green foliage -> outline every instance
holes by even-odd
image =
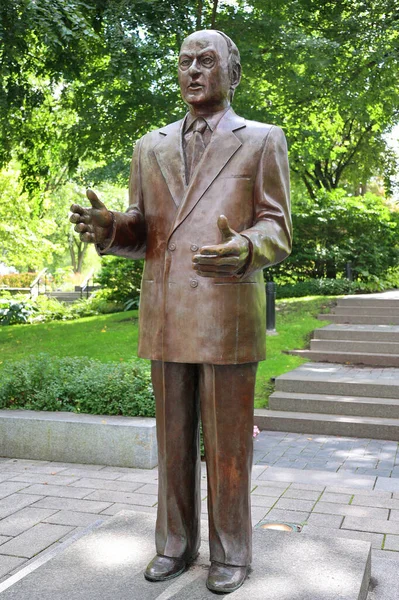
[[[105,363],[87,358],[56,358],[46,354],[40,354],[21,361],[9,363],[3,367],[0,388],[0,408],[78,412],[94,414],[155,417],[155,407],[151,381],[150,369],[148,363],[137,359],[126,363]]]
[[[122,302],[133,301],[138,302],[140,294],[140,289],[143,266],[143,261],[132,261],[122,257],[117,257],[107,256],[102,258],[102,267],[100,272],[95,279],[104,289],[108,291],[108,299],[113,301]]]
[[[29,288],[33,281],[37,275],[37,273],[17,273],[11,274],[0,275],[0,287],[5,286],[13,288]]]
[[[293,209],[294,240],[292,254],[282,265],[266,270],[266,277],[273,277],[282,284],[300,280],[344,277],[346,263],[351,261],[354,278],[364,282],[371,281],[376,277],[383,279],[388,269],[398,264],[399,254],[398,234],[399,228],[399,213],[391,212],[381,197],[369,193],[364,196],[347,197],[344,190],[337,190],[331,193],[320,194],[313,200],[302,198],[296,200]]]
[[[0,307],[0,326],[6,326],[16,324],[27,323],[32,316],[37,312],[36,308],[32,303],[28,301],[2,300]]]

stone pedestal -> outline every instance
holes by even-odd
[[[120,513],[64,549],[60,546],[59,553],[34,570],[27,568],[25,576],[7,588],[7,581],[0,586],[1,600],[140,600],[205,600],[218,598],[205,587],[209,563],[207,544],[203,542],[200,555],[194,565],[183,575],[169,582],[151,583],[144,580],[143,573],[146,565],[154,555],[154,515],[128,511]],[[228,596],[233,600],[343,600],[366,600],[370,579],[370,544],[365,542],[336,538],[327,539],[292,533],[258,530],[254,531],[252,571],[243,587]]]

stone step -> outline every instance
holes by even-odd
[[[346,306],[340,306],[339,304],[333,309],[332,314],[354,315],[377,316],[391,316],[399,317],[399,308],[379,306]]]
[[[342,364],[353,364],[388,367],[399,367],[399,354],[386,354],[359,352],[329,351],[324,351],[308,350],[294,350],[289,352],[289,354],[296,355],[310,361],[338,363]]]
[[[391,398],[399,398],[399,369],[395,368],[378,369],[368,368],[329,363],[310,363],[304,364],[290,372],[277,377],[275,383],[276,391],[298,393],[344,395],[364,397]]]
[[[338,306],[346,306],[350,307],[355,306],[363,307],[374,306],[397,308],[399,309],[399,296],[397,299],[393,299],[377,298],[373,296],[349,296],[351,297],[340,298],[337,302]]]
[[[399,326],[379,325],[357,325],[331,324],[313,331],[313,337],[322,340],[354,340],[372,342],[389,342],[394,343],[399,341]]]
[[[275,411],[281,411],[338,415],[399,419],[399,398],[393,399],[383,399],[371,397],[340,396],[336,395],[318,394],[306,394],[279,392],[275,391],[269,398],[269,409]]]
[[[399,355],[399,335],[398,338],[398,342],[362,341],[354,341],[345,339],[339,340],[312,339],[310,349],[313,351],[323,352],[322,351],[328,352],[332,351],[337,352],[353,352],[379,354],[395,354]]]
[[[330,313],[328,314],[322,314],[317,317],[320,320],[325,320],[329,321],[333,323],[344,324],[367,324],[371,325],[376,324],[399,325],[399,316],[389,316],[367,315],[338,314],[337,314]]]
[[[332,435],[399,441],[399,419],[337,415],[330,415],[315,413],[280,411],[261,409],[255,409],[254,423],[262,430],[291,432],[311,434]]]

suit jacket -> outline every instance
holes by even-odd
[[[265,359],[265,293],[262,268],[281,262],[291,251],[291,224],[289,202],[289,173],[286,141],[281,128],[244,120],[230,109],[222,117],[188,186],[185,182],[182,131],[184,119],[147,134],[137,142],[133,154],[129,187],[130,205],[125,213],[114,212],[114,228],[111,240],[101,253],[124,256],[131,259],[146,258],[142,282],[139,323],[140,329],[138,355],[144,358],[172,362],[226,364],[254,362]],[[222,213],[226,216],[231,227],[249,240],[250,255],[244,272],[239,277],[221,278],[200,277],[192,268],[192,258],[201,246],[221,243],[221,236],[216,222]]]

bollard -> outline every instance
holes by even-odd
[[[351,262],[347,262],[346,265],[346,277],[349,281],[353,281],[353,277],[352,264]]]
[[[276,284],[273,282],[267,282],[266,285],[266,332],[269,334],[276,334],[276,314],[275,310],[276,290]]]

